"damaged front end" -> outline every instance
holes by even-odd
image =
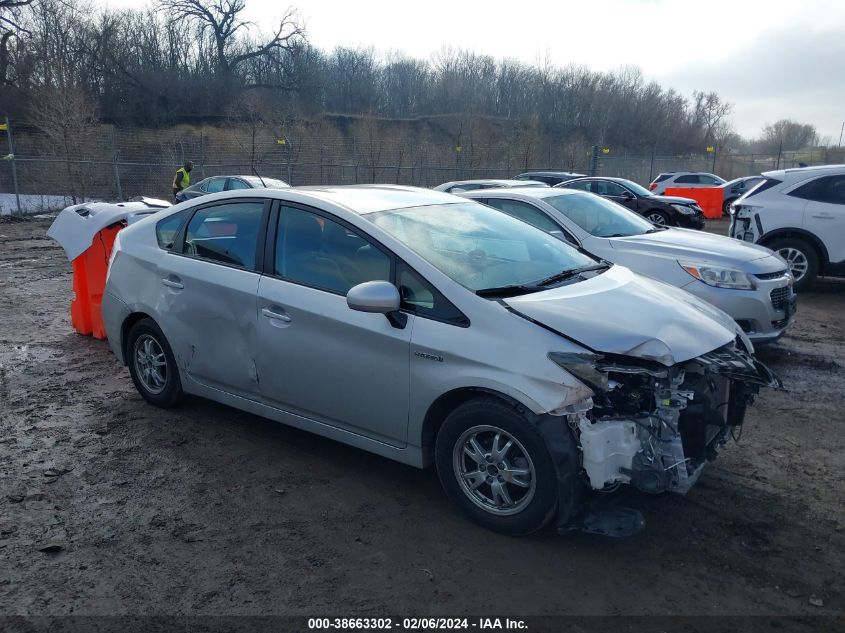
[[[582,468],[591,489],[610,490],[621,484],[629,484],[650,494],[670,491],[685,493],[695,484],[705,464],[715,459],[720,449],[731,437],[738,439],[747,408],[762,385],[782,389],[782,382],[753,356],[738,337],[734,342],[695,358],[667,367],[657,362],[610,354],[549,354],[550,359],[577,377],[594,391],[594,397],[568,407],[565,414],[581,451]]]

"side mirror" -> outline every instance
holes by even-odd
[[[384,314],[392,327],[399,329],[404,329],[407,323],[408,318],[406,314],[399,311],[401,300],[398,289],[391,282],[380,280],[375,280],[356,285],[347,292],[347,304],[350,309],[363,312]]]
[[[363,312],[387,314],[398,310],[400,306],[400,295],[398,289],[389,281],[376,280],[359,284],[350,289],[347,294],[347,304],[350,309]]]
[[[626,190],[622,192],[622,198],[629,200],[634,198],[634,196],[630,191]]]

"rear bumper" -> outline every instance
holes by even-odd
[[[102,300],[102,315],[104,327],[109,345],[113,352],[122,363],[126,365],[126,360],[124,357],[122,345],[122,326],[126,319],[131,313],[129,307],[122,301],[108,292],[104,292]]]

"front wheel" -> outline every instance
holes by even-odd
[[[145,318],[132,325],[128,335],[126,345],[128,366],[132,380],[142,397],[150,403],[163,408],[168,408],[177,404],[182,396],[182,388],[177,366],[171,348],[158,325],[151,318]]]
[[[664,212],[657,210],[651,210],[646,213],[646,217],[649,221],[658,226],[668,226],[670,222],[669,216]]]
[[[726,217],[730,215],[730,209],[731,205],[735,202],[736,198],[732,198],[724,201],[722,215]]]
[[[804,240],[795,238],[780,238],[766,245],[776,252],[786,261],[793,275],[795,291],[805,290],[811,286],[819,272],[819,258],[815,249]]]
[[[543,438],[527,419],[503,402],[490,398],[478,398],[461,405],[446,418],[437,436],[435,458],[439,478],[446,493],[472,520],[489,529],[512,535],[528,534],[544,527],[554,516],[558,502],[557,477],[555,467]]]

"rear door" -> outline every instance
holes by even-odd
[[[409,401],[410,340],[416,317],[409,314],[404,327],[395,327],[384,314],[356,312],[347,307],[346,294],[350,288],[364,281],[393,279],[394,258],[387,250],[332,215],[315,209],[282,203],[271,219],[267,260],[258,291],[258,371],[264,403],[335,428],[340,428],[400,447],[406,445]]]
[[[830,262],[837,263],[845,261],[845,174],[818,178],[804,185],[790,194],[807,200],[804,210],[803,221],[803,227],[819,238],[824,244],[828,252]]]
[[[253,198],[202,205],[195,211],[170,252],[163,256],[158,266],[158,277],[163,287],[158,313],[163,315],[160,324],[180,365],[189,378],[201,384],[253,399],[258,398],[254,356],[256,348],[256,299],[266,223],[269,215],[269,201]]]

